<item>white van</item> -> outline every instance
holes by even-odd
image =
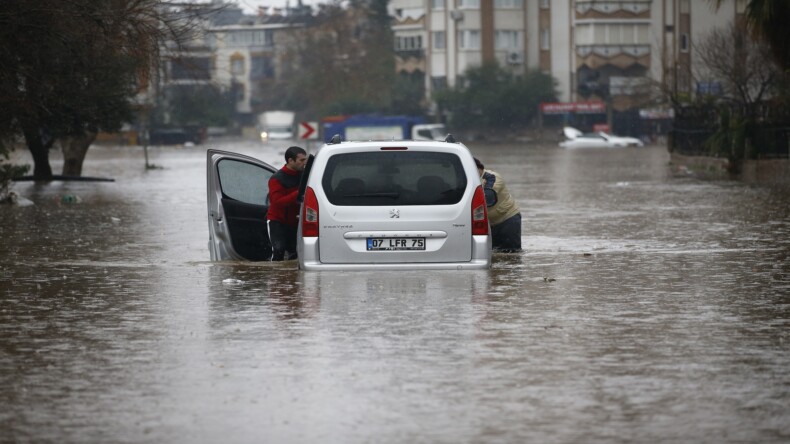
[[[473,157],[467,148],[448,137],[448,141],[329,142],[308,158],[300,190],[302,204],[297,239],[298,265],[303,270],[446,269],[488,269],[491,263],[491,238],[484,194]],[[251,157],[217,150],[208,150],[207,161],[209,248],[212,260],[267,260],[272,254],[266,228],[266,216],[268,209],[268,180],[278,169]]]
[[[303,200],[297,239],[299,267],[306,270],[335,269],[484,269],[490,267],[491,240],[484,194],[473,157],[463,143],[427,141],[345,142],[337,140],[324,145],[314,156],[309,157],[303,179]]]

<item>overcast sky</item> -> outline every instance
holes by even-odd
[[[247,13],[255,13],[259,6],[284,8],[289,3],[291,7],[295,7],[298,3],[298,0],[234,0]],[[304,5],[315,5],[319,3],[325,3],[327,0],[302,0]]]

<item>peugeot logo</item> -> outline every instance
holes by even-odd
[[[400,216],[399,209],[391,209],[390,212],[390,218],[399,218]]]

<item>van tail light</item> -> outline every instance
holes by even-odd
[[[485,198],[482,186],[478,186],[474,193],[472,201],[472,235],[488,235],[489,231],[489,225]]]
[[[318,237],[319,233],[319,211],[318,202],[314,191],[311,187],[307,187],[305,192],[303,206],[303,212],[301,216],[302,230],[302,237]]]

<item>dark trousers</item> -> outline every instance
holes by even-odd
[[[521,215],[519,213],[504,221],[497,225],[491,227],[492,235],[492,246],[494,251],[501,252],[516,252],[521,251]]]
[[[297,227],[288,225],[274,220],[268,221],[269,229],[269,235],[272,247],[272,261],[291,260],[297,258],[296,247]]]

